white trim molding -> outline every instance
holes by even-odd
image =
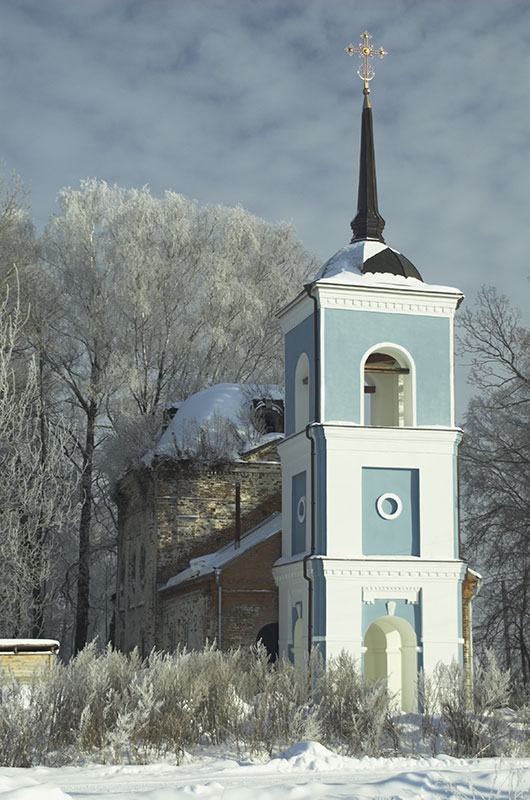
[[[419,290],[402,290],[395,288],[385,288],[373,286],[345,285],[325,285],[316,283],[315,289],[318,294],[320,308],[347,308],[351,309],[377,312],[446,317],[452,318],[463,295],[443,292]]]
[[[363,587],[362,591],[363,603],[373,605],[376,599],[388,600],[389,598],[394,599],[405,599],[408,604],[418,604],[421,586],[405,586],[397,584],[390,584],[380,586]]]

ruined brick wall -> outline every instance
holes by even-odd
[[[198,585],[193,585],[176,595],[167,597],[161,601],[161,621],[156,644],[156,648],[173,653],[177,646],[185,647],[189,649],[201,649],[207,641],[214,642],[216,634],[216,610],[214,606],[215,598],[210,582],[204,580]]]
[[[118,485],[116,495],[118,510],[118,537],[117,582],[115,608],[115,646],[127,652],[138,646],[141,653],[147,654],[154,645],[155,639],[157,595],[156,569],[157,561],[157,534],[155,494],[151,471],[146,469],[130,472]]]
[[[235,483],[239,480],[241,496],[241,531],[245,532],[281,508],[281,473],[280,464],[275,462],[239,462],[219,470],[199,470],[191,466],[165,462],[156,466],[156,499],[158,538],[158,558],[157,579],[160,586],[171,577],[189,566],[190,559],[213,552],[235,537]]]
[[[278,590],[272,576],[272,565],[281,555],[281,534],[278,533],[226,567],[221,576],[222,590],[222,641],[223,649],[240,646],[249,646],[256,643],[257,634],[264,625],[278,621]]]
[[[272,576],[272,565],[281,553],[281,534],[277,533],[266,541],[240,556],[222,569],[220,577],[221,593],[221,628],[222,650],[240,646],[247,647],[255,644],[259,632],[264,625],[278,621],[278,591]],[[218,609],[219,591],[214,575],[210,573],[183,586],[168,590],[161,595],[162,617],[161,635],[157,646],[170,651],[178,645],[199,649],[208,643],[218,639]]]
[[[168,611],[167,601],[162,602],[157,589],[171,577],[189,566],[190,559],[213,552],[235,537],[235,482],[239,481],[241,489],[241,533],[247,531],[281,507],[281,471],[276,448],[272,445],[254,450],[247,458],[218,470],[198,468],[185,462],[177,463],[162,458],[152,468],[132,471],[120,482],[116,495],[118,507],[118,572],[115,621],[115,645],[127,652],[136,646],[146,655],[154,646],[169,650],[173,639],[182,643],[215,638],[217,618],[212,609],[216,601],[216,589],[209,588],[201,601],[196,597],[179,606],[179,615]],[[258,619],[260,612],[256,608],[252,613]],[[204,616],[204,624],[198,620]]]

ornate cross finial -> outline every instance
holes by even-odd
[[[375,72],[369,60],[375,55],[379,55],[381,59],[388,54],[382,47],[376,49],[368,42],[372,37],[366,30],[362,35],[362,40],[359,44],[357,49],[351,44],[344,50],[351,56],[357,53],[360,55],[361,65],[357,72],[359,76],[364,82],[364,93],[369,94],[369,81],[373,79]]]

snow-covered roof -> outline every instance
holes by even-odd
[[[211,573],[217,569],[221,569],[232,561],[268,539],[280,531],[282,527],[282,516],[280,512],[275,512],[265,520],[243,535],[240,540],[239,547],[232,541],[215,552],[190,560],[190,566],[168,580],[158,591],[163,591],[183,584],[194,579]]]
[[[0,639],[0,652],[14,652],[18,651],[31,652],[52,652],[58,650],[60,645],[59,641],[47,639],[16,639]]]
[[[256,431],[251,431],[251,416],[244,413],[246,409],[250,409],[253,399],[263,397],[264,390],[272,399],[283,399],[283,389],[277,386],[267,386],[265,390],[261,387],[246,384],[220,383],[200,391],[187,398],[179,407],[159,441],[156,450],[156,455],[173,455],[176,449],[185,450],[193,447],[194,440],[202,429],[212,429],[221,422],[231,423],[233,432],[241,439],[241,452],[260,443],[279,438],[282,434],[274,433],[258,437]]]
[[[322,267],[313,280],[322,283],[341,284],[406,289],[414,291],[438,291],[461,295],[460,291],[453,287],[423,283],[417,271],[405,256],[381,242],[372,240],[364,240],[347,245],[332,256]],[[402,274],[397,274],[389,269],[402,269]],[[390,271],[384,271],[387,267]]]

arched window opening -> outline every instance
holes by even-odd
[[[282,399],[264,398],[258,398],[252,400],[255,426],[260,432],[269,433],[284,432],[284,404]]]
[[[122,553],[121,557],[121,561],[119,571],[119,592],[120,600],[122,600],[125,592],[125,578],[126,568],[124,554]]]
[[[259,630],[256,641],[264,646],[267,652],[269,662],[273,663],[277,661],[279,653],[279,625],[277,621],[273,623],[268,623]]]
[[[146,567],[146,548],[144,543],[142,543],[140,548],[139,569],[139,573],[140,585],[143,590],[145,585]]]
[[[136,591],[136,552],[133,550],[131,553],[129,567],[129,578],[130,596],[134,598]]]
[[[297,432],[304,429],[306,425],[310,422],[310,414],[309,410],[310,406],[310,400],[309,359],[304,352],[298,359],[295,374],[295,428]]]
[[[389,347],[369,354],[364,363],[364,424],[375,426],[409,427],[413,425],[413,407],[411,366],[405,355],[396,348]]]

